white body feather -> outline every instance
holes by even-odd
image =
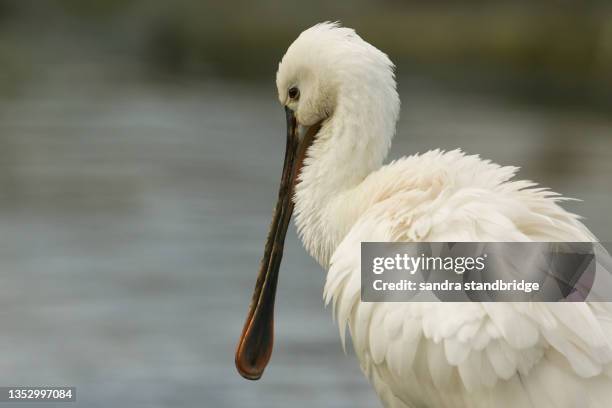
[[[317,63],[334,80],[316,80],[318,92],[325,89],[324,107],[317,107],[311,98],[309,107],[294,107],[304,123],[315,112],[326,112],[327,118],[307,156],[295,195],[296,225],[306,248],[328,271],[324,295],[327,303],[332,303],[343,341],[347,326],[362,368],[386,407],[417,408],[605,408],[612,405],[612,307],[606,303],[361,303],[360,298],[360,242],[372,241],[596,241],[577,216],[559,207],[560,197],[527,181],[513,181],[515,167],[502,167],[458,151],[433,151],[401,159],[381,168],[393,135],[399,107],[391,61],[348,29],[325,23],[305,31],[289,49],[279,68],[277,80],[282,101],[282,89],[289,83],[301,80],[295,70],[302,58],[309,78],[317,75]],[[317,43],[321,47],[338,48],[312,54]],[[363,58],[359,64],[352,62],[346,58]]]

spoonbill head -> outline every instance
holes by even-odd
[[[386,55],[359,37],[354,31],[334,23],[322,23],[306,30],[296,39],[280,62],[276,81],[279,101],[285,110],[287,125],[286,151],[278,197],[248,315],[237,348],[235,362],[239,373],[247,379],[260,379],[272,353],[274,300],[286,231],[294,209],[296,227],[307,251],[327,270],[324,299],[333,305],[343,343],[347,327],[362,369],[386,407],[486,408],[543,408],[608,407],[612,394],[612,308],[609,303],[367,303],[360,300],[360,243],[366,241],[417,241],[472,242],[545,241],[593,242],[597,240],[575,215],[560,207],[561,197],[528,181],[513,180],[517,167],[501,166],[457,150],[448,152],[436,150],[403,158],[383,166],[394,133],[399,111],[393,64]]]
[[[298,207],[297,215],[300,233],[308,237],[304,242],[322,265],[326,265],[334,244],[329,242],[330,233],[339,239],[340,229],[350,225],[339,225],[332,231],[320,215],[321,203],[331,203],[331,197],[359,182],[369,173],[381,165],[389,149],[399,112],[399,99],[396,89],[393,64],[385,54],[360,38],[352,29],[340,27],[337,23],[321,23],[305,31],[291,44],[279,65],[276,79],[279,101],[286,111],[287,144],[277,204],[275,208],[253,297],[236,353],[236,365],[240,374],[249,379],[259,379],[271,355],[273,339],[273,313],[276,285],[286,231],[296,202]]]

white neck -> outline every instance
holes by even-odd
[[[353,87],[349,86],[343,88],[345,96],[339,99],[335,110],[331,117],[325,121],[314,142],[307,153],[301,175],[295,191],[295,220],[297,228],[306,249],[323,267],[327,267],[334,250],[350,229],[362,211],[363,206],[358,205],[359,201],[350,197],[359,191],[359,186],[370,173],[380,168],[388,152],[394,132],[399,110],[399,102],[394,85],[386,87],[371,87],[366,91],[363,84],[356,83]]]

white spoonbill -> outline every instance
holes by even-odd
[[[324,299],[332,304],[343,342],[347,326],[362,369],[386,407],[501,408],[603,408],[612,406],[612,307],[606,303],[371,303],[360,301],[360,242],[365,241],[588,241],[596,241],[577,216],[560,208],[558,196],[527,181],[512,181],[517,168],[500,166],[459,151],[433,151],[403,158],[383,166],[394,133],[400,105],[394,77],[394,65],[385,54],[362,39],[351,29],[324,22],[304,31],[290,46],[279,65],[277,75],[278,97],[287,114],[287,146],[280,191],[250,309],[236,352],[236,367],[245,378],[259,379],[272,353],[274,298],[286,230],[294,207],[297,229],[307,251],[327,270]]]

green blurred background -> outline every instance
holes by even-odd
[[[268,76],[274,71],[280,53],[301,29],[320,21],[337,20],[367,35],[368,39],[389,54],[399,66],[399,73],[427,75],[463,87],[467,79],[485,89],[501,87],[514,96],[530,100],[609,107],[612,82],[612,5],[607,1],[441,1],[431,2],[388,0],[285,2],[266,0],[257,2],[241,1],[214,2],[189,0],[166,1],[154,0],[65,0],[47,1],[25,0],[1,0],[0,7],[3,39],[0,54],[3,64],[10,73],[27,77],[29,67],[39,59],[40,41],[56,40],[55,46],[64,49],[78,47],[128,57],[145,65],[153,72],[169,75],[257,80]]]
[[[520,177],[535,180],[567,196],[583,199],[567,203],[603,241],[612,241],[612,182],[612,4],[608,1],[336,1],[332,2],[160,0],[0,0],[0,339],[0,385],[75,385],[78,406],[106,406],[305,407],[370,407],[378,404],[352,356],[344,357],[330,312],[322,307],[323,270],[305,254],[292,229],[288,237],[277,302],[276,347],[272,361],[261,382],[246,382],[233,369],[233,351],[245,316],[274,200],[284,148],[284,115],[276,99],[275,70],[286,48],[302,30],[320,21],[338,20],[387,53],[397,65],[402,110],[391,158],[435,148],[461,148],[504,164],[521,166]]]

